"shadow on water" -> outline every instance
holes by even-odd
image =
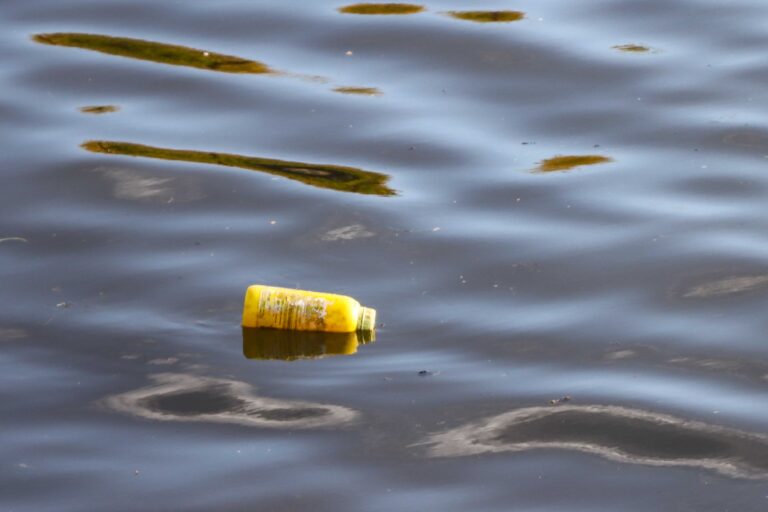
[[[594,454],[619,462],[659,466],[676,466],[709,469],[728,476],[758,479],[768,479],[768,436],[750,433],[647,411],[613,406],[587,405],[560,406],[523,408],[433,435],[427,441],[431,455],[437,457],[461,456],[498,452],[517,452],[538,449],[562,449]]]
[[[364,344],[375,341],[375,336],[373,332],[332,333],[299,331],[288,331],[268,329],[242,328],[243,348],[243,354],[247,359],[292,361],[307,359],[317,359],[339,355],[352,355],[356,353],[360,344]]]
[[[163,373],[149,376],[156,384],[143,388],[103,399],[104,405],[117,411],[154,420],[229,423],[255,427],[280,428],[316,428],[342,425],[354,420],[359,416],[355,410],[340,406],[299,401],[290,401],[256,396],[251,385],[243,382],[184,374]]]
[[[569,155],[567,156],[558,156],[541,161],[535,172],[541,173],[545,173],[563,171],[568,171],[581,166],[601,164],[612,162],[611,158],[599,155]]]
[[[103,141],[89,141],[81,145],[84,149],[96,153],[110,154],[217,165],[259,171],[297,181],[312,186],[340,191],[383,196],[397,195],[396,191],[386,186],[389,176],[350,167],[287,161],[223,153],[161,148],[125,142]]]
[[[86,106],[79,108],[79,112],[90,114],[100,114],[111,113],[119,111],[119,107],[112,105],[100,105],[96,106]]]
[[[124,37],[116,37],[96,34],[74,33],[52,33],[34,35],[33,39],[39,43],[57,46],[73,47],[95,51],[107,54],[166,64],[196,68],[228,73],[262,74],[275,72],[265,64],[255,61],[245,59],[187,47]]]
[[[505,23],[523,20],[526,14],[519,11],[513,11],[507,10],[505,11],[450,11],[446,14],[456,19],[481,23]]]
[[[418,13],[424,11],[424,7],[420,5],[401,3],[359,3],[338,8],[339,12],[347,14],[370,15],[405,15]]]

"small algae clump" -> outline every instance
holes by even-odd
[[[650,52],[651,48],[642,45],[634,44],[625,44],[623,45],[617,45],[612,47],[612,48],[622,52],[633,53],[643,53]]]
[[[196,68],[228,73],[260,74],[273,72],[268,66],[259,62],[187,47],[137,39],[93,34],[77,33],[51,33],[34,35],[33,39],[39,43],[57,46],[73,47],[95,51],[107,54],[159,63]]]
[[[525,16],[524,12],[516,11],[450,11],[447,14],[454,18],[462,20],[471,21],[479,23],[499,23],[512,22],[522,20]]]
[[[386,186],[389,177],[387,175],[344,166],[316,164],[271,159],[233,154],[162,148],[125,142],[103,141],[89,141],[81,145],[85,149],[95,153],[112,154],[225,166],[259,171],[297,181],[316,187],[354,193],[387,196],[396,195],[396,191]]]
[[[344,94],[362,95],[373,96],[381,96],[382,92],[378,89],[373,87],[337,87],[333,89],[335,93],[336,92]]]
[[[80,112],[90,114],[102,114],[116,112],[119,110],[119,107],[111,105],[100,105],[96,106],[86,106],[79,108]]]
[[[339,12],[347,14],[372,15],[405,15],[418,13],[423,11],[424,7],[419,5],[400,3],[358,3],[339,8]]]
[[[562,171],[567,171],[580,166],[600,164],[611,162],[611,158],[599,155],[570,155],[566,156],[557,156],[542,161],[536,171],[542,173]]]

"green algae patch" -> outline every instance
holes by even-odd
[[[400,3],[358,3],[339,8],[339,12],[347,14],[370,15],[406,15],[418,13],[424,11],[424,7],[420,5]]]
[[[614,161],[611,158],[600,155],[570,155],[566,156],[557,156],[542,161],[535,171],[541,173],[564,171],[568,171],[577,167],[589,165],[593,165],[606,163]]]
[[[653,51],[651,48],[643,45],[633,44],[626,44],[622,45],[616,45],[611,48],[622,52],[631,53],[645,53]]]
[[[80,146],[91,152],[197,163],[232,167],[263,172],[293,180],[316,187],[354,193],[384,196],[397,195],[396,191],[385,185],[389,179],[387,175],[350,167],[278,160],[233,154],[162,148],[125,142],[103,141],[88,141]]]
[[[165,64],[191,67],[195,68],[228,73],[255,74],[261,74],[274,72],[269,67],[262,63],[237,57],[181,46],[130,38],[80,33],[50,33],[34,35],[32,39],[39,43],[58,46],[81,48],[107,54]]]
[[[79,112],[90,114],[100,114],[111,113],[119,111],[119,107],[111,105],[97,105],[93,106],[84,106],[79,108]]]
[[[525,13],[518,11],[508,11],[450,11],[446,14],[456,19],[481,23],[505,23],[519,21],[525,18]]]
[[[337,87],[332,90],[342,94],[377,96],[381,96],[383,94],[378,88],[370,87]]]

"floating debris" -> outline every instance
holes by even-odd
[[[175,178],[163,177],[157,177],[147,172],[126,168],[98,167],[92,171],[97,172],[113,183],[113,196],[118,199],[165,204],[177,202],[191,202],[205,197],[198,179],[194,177]]]
[[[98,106],[85,106],[79,108],[80,112],[90,114],[102,114],[115,112],[119,111],[119,107],[111,105],[102,105]]]
[[[376,309],[364,307],[356,300],[350,297],[336,294],[255,284],[246,289],[241,326],[246,327],[336,333],[346,333],[358,331],[371,331],[375,330]]]
[[[396,195],[396,191],[385,186],[389,179],[387,175],[350,167],[287,161],[222,153],[162,148],[125,142],[105,141],[87,141],[81,147],[95,153],[111,154],[208,164],[259,171],[297,181],[316,187],[354,193],[387,196]]]
[[[290,331],[271,329],[243,328],[243,354],[247,359],[293,361],[311,359],[319,359],[334,356],[355,354],[360,344],[366,344],[375,340],[375,331],[362,331],[346,333],[334,333],[299,331]]]
[[[336,87],[332,91],[344,94],[360,95],[375,96],[380,96],[384,94],[377,88],[373,87]]]
[[[168,366],[173,365],[179,362],[179,359],[175,357],[169,357],[167,358],[159,358],[148,361],[147,364],[151,365],[164,366]]]
[[[28,338],[28,333],[25,329],[9,328],[0,328],[0,341],[13,341]]]
[[[453,18],[480,23],[505,23],[519,21],[525,18],[525,12],[505,10],[503,11],[449,11],[447,14]]]
[[[599,155],[568,155],[566,156],[557,156],[542,161],[536,171],[542,173],[562,171],[567,171],[580,166],[591,165],[606,163],[614,161],[611,158]]]
[[[432,457],[449,457],[501,452],[518,452],[539,449],[556,449],[576,451],[597,455],[617,462],[658,466],[680,466],[711,470],[727,476],[755,479],[768,479],[768,435],[755,434],[658,413],[615,406],[589,405],[561,405],[557,407],[534,407],[519,409],[430,436],[424,445],[430,445],[429,452]]]
[[[727,296],[751,292],[768,286],[768,274],[760,274],[762,275],[724,277],[691,287],[681,293],[682,297],[688,299],[697,299]]]
[[[361,224],[352,224],[327,231],[320,237],[322,241],[330,242],[332,241],[349,240],[372,237],[376,234]]]
[[[358,3],[339,8],[339,12],[347,14],[370,15],[406,15],[418,13],[424,11],[424,7],[420,5],[401,3]]]
[[[558,405],[569,402],[572,400],[571,396],[566,395],[560,398],[556,399],[549,400],[549,404],[552,405]]]
[[[103,403],[108,407],[121,412],[155,420],[172,421],[187,421],[237,424],[252,427],[281,428],[317,428],[343,425],[358,418],[358,412],[346,407],[301,401],[291,401],[256,396],[251,386],[244,382],[183,374],[163,373],[149,376],[156,384],[144,388],[106,398]]]
[[[755,131],[741,131],[727,134],[723,137],[722,141],[726,144],[739,147],[743,147],[764,150],[768,149],[768,133],[761,131],[753,130]]]
[[[183,66],[228,73],[262,74],[275,72],[265,64],[255,61],[187,47],[131,38],[81,33],[51,33],[47,34],[38,34],[32,37],[36,42],[49,45],[80,48],[107,54],[171,65]]]
[[[651,48],[643,45],[633,44],[626,44],[622,45],[616,45],[611,48],[622,52],[633,53],[644,53],[652,51]]]

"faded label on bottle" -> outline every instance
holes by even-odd
[[[261,291],[257,308],[258,324],[262,326],[283,329],[324,331],[325,321],[331,301],[322,297],[315,297],[287,290],[266,288]]]

